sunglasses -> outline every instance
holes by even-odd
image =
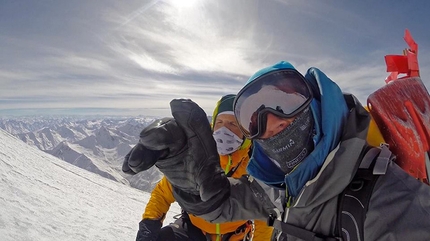
[[[266,119],[268,112],[283,118],[290,118],[294,117],[306,108],[310,103],[312,99],[312,92],[305,78],[297,70],[291,69],[281,69],[283,70],[272,71],[257,78],[243,88],[237,95],[233,103],[234,113],[240,128],[246,138],[251,139],[258,138],[263,135],[266,129]]]

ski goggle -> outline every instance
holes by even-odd
[[[283,118],[291,118],[295,116],[307,107],[310,103],[313,96],[310,88],[304,77],[297,71],[293,69],[283,69],[276,71],[267,73],[257,78],[243,88],[237,95],[234,101],[233,106],[234,112],[239,126],[246,138],[251,139],[257,138],[264,134],[266,127],[266,121],[267,113],[271,113]]]

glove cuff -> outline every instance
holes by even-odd
[[[156,241],[160,230],[163,223],[159,220],[143,219],[139,224],[139,228],[136,239],[138,241]]]

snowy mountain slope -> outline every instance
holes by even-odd
[[[0,129],[0,206],[2,210],[0,214],[0,234],[1,240],[9,241],[32,240],[134,240],[140,218],[148,199],[149,194],[102,177],[72,165],[26,144],[4,131]],[[164,223],[166,224],[173,220],[173,216],[181,212],[179,206],[175,203],[171,208]]]
[[[67,162],[75,165],[113,180],[130,185],[136,188],[147,191],[152,190],[154,183],[161,178],[160,172],[156,169],[148,171],[149,175],[144,175],[137,177],[131,177],[124,174],[121,170],[122,163],[124,157],[138,141],[139,133],[143,128],[155,119],[152,117],[124,117],[108,118],[110,117],[87,118],[81,117],[77,118],[67,117],[62,118],[42,117],[34,119],[29,118],[7,119],[0,119],[0,127],[15,135],[28,144],[36,147]],[[25,130],[32,130],[34,131],[20,133]]]
[[[46,127],[44,128],[34,132],[22,133],[16,135],[23,141],[29,144],[37,147],[42,150],[49,150],[53,148],[63,141],[63,137],[50,129],[50,128]]]
[[[77,145],[68,143],[67,141],[63,141],[52,150],[45,151],[48,153],[60,159],[79,167],[89,171],[100,175],[106,178],[124,183],[126,182],[118,173],[110,171],[105,171],[101,169],[92,162],[91,159],[84,154],[84,150]],[[104,168],[108,168],[106,165]],[[112,174],[109,173],[114,173]]]

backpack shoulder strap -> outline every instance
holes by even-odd
[[[370,200],[375,184],[380,175],[385,175],[389,161],[393,158],[392,154],[387,145],[383,144],[380,148],[372,148],[365,154],[357,171],[352,181],[340,195],[339,202],[338,220],[337,224],[339,233],[343,240],[357,241],[364,240],[364,223]]]

